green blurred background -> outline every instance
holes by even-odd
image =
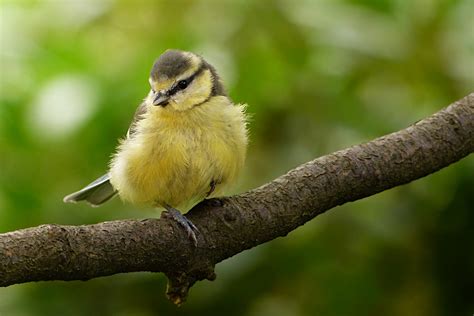
[[[117,219],[159,216],[152,209],[138,210],[115,199],[100,208],[62,204],[62,197],[103,174],[119,137],[123,136],[136,107],[149,89],[147,79],[153,60],[168,47],[196,51],[217,67],[234,101],[249,103],[251,139],[246,168],[235,193],[254,188],[311,159],[403,128],[473,91],[474,82],[474,0],[394,0],[168,1],[109,1],[80,0],[24,1],[2,0],[0,6],[0,233],[46,223],[79,225]],[[330,211],[286,236],[240,254],[217,265],[217,281],[197,283],[184,306],[176,308],[164,298],[166,280],[162,274],[139,273],[118,275],[84,282],[46,282],[0,288],[0,315],[247,315],[251,316],[338,315],[470,315],[474,312],[474,159],[470,157],[427,178]]]

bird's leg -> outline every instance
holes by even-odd
[[[217,182],[218,181],[212,180],[210,183],[210,188],[208,192],[206,193],[206,197],[208,197],[215,189]]]
[[[184,228],[188,236],[193,242],[194,246],[197,246],[197,239],[196,234],[200,232],[199,231],[197,227],[188,219],[183,215],[176,209],[166,204],[165,203],[164,207],[166,210],[165,211],[169,217],[170,217],[176,222]]]

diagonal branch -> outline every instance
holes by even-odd
[[[178,304],[185,299],[189,288],[198,280],[215,278],[214,269],[215,264],[242,251],[287,234],[323,212],[336,206],[372,195],[384,190],[416,180],[451,164],[474,152],[474,92],[439,112],[401,131],[324,156],[304,164],[263,186],[237,196],[206,200],[192,209],[187,216],[199,227],[198,246],[194,248],[179,226],[167,219],[129,220],[106,222],[93,225],[75,226],[46,225],[0,234],[0,286],[43,280],[83,280],[125,272],[140,271],[164,272],[170,280],[167,294],[172,301]]]

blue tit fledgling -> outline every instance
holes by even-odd
[[[102,204],[117,194],[125,201],[135,204],[164,208],[167,213],[183,227],[196,244],[197,227],[177,210],[186,210],[205,198],[217,196],[223,193],[224,188],[235,180],[244,163],[248,140],[246,123],[245,105],[233,104],[227,95],[215,69],[200,56],[189,52],[174,50],[166,50],[155,62],[152,68],[149,80],[152,89],[137,110],[125,138],[121,140],[110,163],[109,172],[79,191],[65,197],[64,202],[75,202],[84,200],[94,206]]]

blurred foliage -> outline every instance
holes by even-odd
[[[404,128],[471,92],[474,85],[474,1],[468,0],[284,0],[277,1],[213,0],[133,1],[95,0],[2,1],[0,5],[0,226],[2,232],[48,223],[79,225],[116,219],[158,216],[152,209],[138,211],[116,199],[99,208],[62,204],[62,197],[102,175],[118,138],[124,135],[136,106],[149,90],[147,79],[153,60],[168,47],[198,52],[218,68],[234,101],[248,103],[253,117],[248,161],[241,183],[233,191],[239,192],[261,185],[292,168],[315,157]],[[188,303],[178,309],[164,299],[165,278],[162,274],[138,273],[101,278],[85,282],[49,282],[19,285],[0,289],[0,315],[274,315],[471,315],[474,310],[474,193],[474,160],[470,157],[427,178],[330,211],[285,237],[243,253],[218,265],[216,282],[200,282],[191,291]]]

